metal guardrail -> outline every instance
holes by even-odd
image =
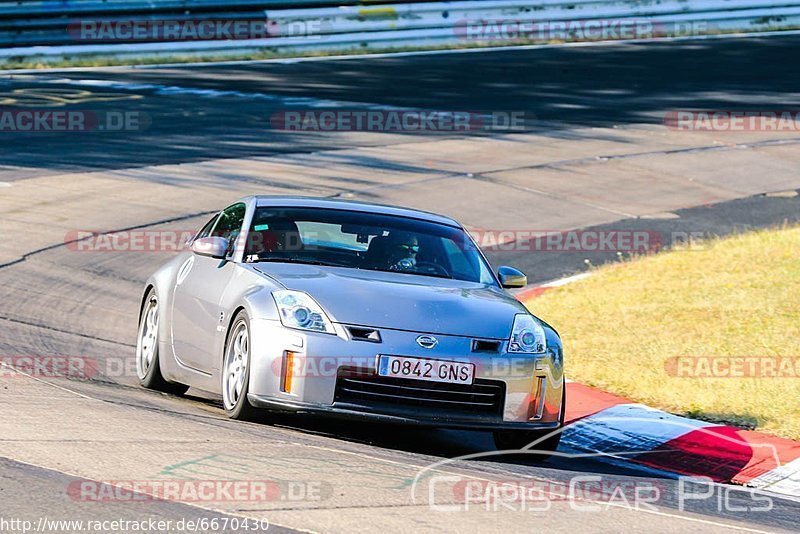
[[[110,15],[124,13],[203,11],[233,12],[242,8],[258,8],[263,9],[274,7],[330,6],[356,4],[356,1],[314,0],[148,0],[26,0],[4,1],[0,0],[0,17],[16,18],[29,17],[46,17],[56,15],[71,16],[87,14]]]
[[[356,2],[320,0],[21,0],[13,3],[0,1],[0,58],[37,56],[114,55],[217,55],[242,54],[265,49],[332,50],[354,48],[377,48],[438,45],[471,42],[511,41],[519,38],[536,41],[564,41],[587,40],[588,29],[617,24],[650,24],[650,36],[737,31],[755,31],[800,27],[800,0],[661,0],[655,3],[636,0],[495,0],[443,2],[386,2],[379,5],[360,5]],[[113,28],[132,23],[154,26],[163,23],[191,24],[203,21],[262,21],[270,29],[267,36],[221,40],[189,39],[100,39],[76,38],[75,26],[88,21],[103,22]]]
[[[465,21],[496,21],[501,20],[523,22],[548,21],[578,21],[603,19],[610,20],[635,19],[664,21],[664,17],[683,17],[687,20],[706,19],[717,20],[727,17],[774,16],[788,13],[793,8],[800,8],[800,1],[778,0],[661,0],[657,2],[645,2],[626,0],[585,0],[581,1],[549,0],[528,1],[512,0],[484,0],[456,2],[432,2],[424,4],[407,4],[371,6],[342,6],[334,8],[267,10],[267,18],[286,30],[280,34],[289,34],[292,25],[302,24],[322,29],[322,33],[343,33],[432,28],[448,28]]]

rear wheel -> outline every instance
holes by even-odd
[[[223,360],[222,375],[222,384],[223,404],[227,414],[231,419],[246,420],[252,420],[256,414],[256,409],[246,400],[249,388],[250,366],[250,342],[249,321],[247,316],[243,311],[238,313],[234,319],[227,341]]]
[[[190,388],[186,385],[166,381],[160,372],[159,355],[159,305],[157,297],[152,288],[147,295],[141,313],[137,338],[136,359],[137,374],[141,385],[146,388],[173,394],[182,395]]]
[[[536,461],[543,461],[551,457],[558,448],[563,430],[566,404],[566,383],[563,388],[560,421],[560,425],[558,429],[539,431],[493,431],[493,436],[496,448],[502,451],[523,449],[534,443],[525,454],[526,458]]]

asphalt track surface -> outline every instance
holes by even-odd
[[[135,109],[158,118],[145,132],[111,138],[100,133],[76,145],[69,135],[46,140],[49,149],[43,153],[24,136],[4,141],[3,164],[27,166],[34,160],[42,171],[71,169],[116,168],[227,157],[259,156],[352,146],[353,140],[343,136],[298,136],[268,128],[270,116],[276,111],[309,107],[293,100],[307,98],[408,108],[475,112],[522,111],[531,120],[547,122],[541,127],[557,138],[559,131],[581,126],[612,126],[662,122],[665,110],[678,108],[722,110],[790,109],[800,85],[800,74],[791,65],[800,36],[732,40],[635,44],[613,47],[553,48],[541,51],[506,51],[478,54],[451,54],[287,63],[267,63],[145,69],[114,69],[0,77],[12,91],[31,86],[25,81],[48,78],[87,79],[213,91],[232,91],[244,94],[220,105],[218,101],[187,93],[180,99],[150,97],[144,100],[108,102],[98,108]],[[52,88],[69,88],[62,84],[47,84]]]
[[[479,227],[509,228],[509,217],[528,216],[527,225],[536,225],[537,206],[513,212],[514,187],[503,204],[480,210],[486,186],[519,185],[513,172],[473,173],[446,159],[448,149],[486,141],[486,154],[503,158],[503,143],[535,153],[541,146],[525,140],[536,136],[542,147],[599,145],[593,159],[612,141],[631,145],[621,157],[709,157],[699,182],[725,168],[725,158],[761,151],[749,164],[768,168],[765,152],[777,149],[790,171],[780,180],[747,171],[730,190],[711,184],[712,202],[682,196],[651,217],[638,216],[637,203],[608,207],[601,191],[589,202],[577,193],[546,193],[558,216],[549,228],[641,229],[666,232],[700,231],[719,235],[800,220],[798,196],[763,194],[800,188],[792,179],[798,136],[764,137],[652,147],[666,111],[673,109],[798,109],[800,74],[786,62],[800,53],[800,37],[746,39],[316,61],[133,69],[100,69],[0,76],[0,100],[4,105],[143,112],[153,120],[143,133],[0,134],[0,180],[9,196],[34,186],[62,191],[46,202],[29,196],[4,205],[3,241],[13,241],[0,262],[2,288],[0,354],[83,354],[110,361],[132,360],[139,284],[166,257],[155,254],[81,255],[63,246],[63,233],[25,243],[18,232],[40,216],[61,228],[199,227],[215,195],[224,206],[226,192],[273,191],[373,199],[429,207],[420,196],[432,196],[443,211]],[[317,506],[320,515],[296,516],[290,511],[221,507],[212,513],[275,517],[287,528],[340,531],[410,528],[507,531],[522,525],[571,530],[588,523],[590,531],[651,531],[728,530],[729,524],[766,531],[796,530],[800,505],[777,498],[770,513],[726,510],[713,498],[679,509],[677,482],[665,476],[586,458],[562,457],[540,465],[530,461],[504,459],[457,461],[452,467],[471,476],[529,477],[568,482],[573,476],[597,474],[617,483],[655,483],[664,489],[658,513],[611,510],[589,513],[565,507],[532,519],[489,512],[454,515],[443,524],[425,516],[427,507],[383,503],[382,485],[355,504]],[[165,397],[135,388],[135,377],[125,374],[88,381],[56,381],[73,395],[93,399],[120,417],[143,438],[172,429],[188,433],[198,424],[247,442],[253,456],[290,442],[295,451],[339,450],[362,460],[354,470],[329,473],[328,483],[346,494],[376,463],[417,469],[437,460],[492,449],[487,434],[412,430],[282,417],[254,425],[226,421],[217,400],[193,392],[185,399]],[[179,503],[159,502],[140,509],[115,503],[77,504],[66,497],[63,487],[89,469],[79,451],[47,464],[48,447],[34,436],[52,426],[82,425],[81,408],[56,410],[34,417],[43,384],[5,379],[0,457],[0,494],[3,515],[36,518],[46,509],[63,518],[141,517],[142,513],[165,518],[208,517],[211,512]],[[274,112],[312,107],[348,109],[402,108],[490,112],[523,111],[528,120],[523,131],[428,136],[353,132],[288,133],[268,127]],[[489,253],[491,260],[521,266],[534,281],[543,281],[617,258],[614,253]],[[243,170],[242,161],[322,166],[326,161],[374,171],[375,177],[341,171],[322,185]],[[147,456],[136,442],[119,442],[107,453],[132,469]],[[383,192],[382,176],[412,176],[424,185],[408,194]],[[563,158],[542,163],[542,171],[587,163],[568,149]],[[193,166],[209,161],[229,161],[230,169],[207,178]],[[400,148],[417,145],[425,155],[418,159],[385,156]],[[604,185],[612,196],[628,185],[628,175],[614,167],[618,180]],[[119,191],[94,187],[103,172],[119,178]],[[469,187],[457,192],[447,179],[468,173]],[[745,511],[752,502],[745,492],[733,492],[729,497]],[[157,197],[166,185],[182,191],[169,201]],[[130,207],[116,209],[114,198],[137,196]],[[86,211],[68,208],[76,199],[86,201]],[[299,473],[313,469],[299,460],[292,468]],[[147,415],[165,419],[149,429]],[[85,179],[86,191],[68,189]],[[426,150],[432,140],[442,145],[434,152]],[[614,137],[616,129],[629,136],[621,142]],[[160,201],[170,208],[147,211]],[[569,211],[557,203],[574,200]],[[446,177],[426,182],[428,174]]]

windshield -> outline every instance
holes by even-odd
[[[461,229],[441,224],[403,217],[335,209],[258,207],[256,211],[246,241],[245,262],[292,262],[402,273],[497,285],[489,267],[468,235]]]

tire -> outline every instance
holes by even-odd
[[[154,290],[150,289],[145,298],[141,311],[137,336],[136,359],[136,367],[140,385],[145,388],[172,394],[182,395],[190,388],[186,385],[167,381],[161,374],[159,356],[159,341],[158,337],[159,325],[159,304]]]
[[[250,337],[249,319],[244,311],[240,311],[234,318],[226,340],[221,376],[221,382],[224,408],[229,418],[237,420],[255,420],[258,411],[247,401],[247,395],[249,390],[250,366]]]
[[[558,430],[530,431],[510,431],[502,430],[493,432],[493,436],[496,448],[501,451],[518,450],[525,448],[533,442],[539,440],[545,436],[548,436],[530,448],[537,453],[530,452],[524,453],[524,458],[538,462],[544,461],[551,457],[558,448],[560,441],[564,424],[566,401],[566,384],[563,385],[562,396],[561,412],[559,420],[560,425]]]

